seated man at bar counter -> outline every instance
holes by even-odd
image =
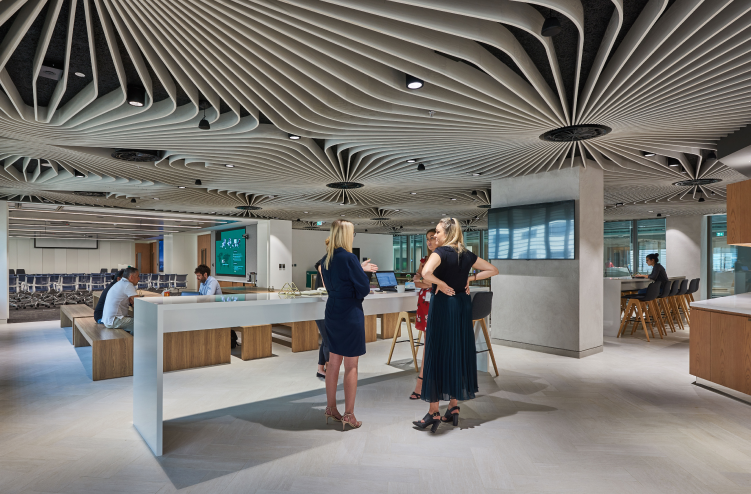
[[[104,307],[107,295],[110,290],[116,283],[120,281],[123,275],[123,270],[119,270],[114,276],[113,280],[110,284],[105,287],[100,296],[97,304],[94,310],[94,316],[95,320],[98,324],[102,324],[102,320]]]
[[[129,305],[133,305],[134,300],[138,294],[135,287],[139,281],[139,273],[137,269],[133,267],[129,267],[123,270],[123,275],[120,281],[116,282],[109,291],[104,306],[102,321],[106,328],[117,328],[122,329],[132,334],[134,327],[134,318],[128,316]]]
[[[668,281],[669,279],[665,269],[659,262],[658,254],[655,253],[646,255],[646,261],[648,265],[652,266],[652,272],[648,275],[635,275],[634,278],[648,278],[653,281],[661,284]],[[639,290],[638,294],[646,294],[647,288]]]
[[[194,274],[196,274],[197,281],[200,283],[199,292],[202,295],[222,295],[221,287],[219,285],[218,281],[210,275],[210,269],[208,266],[201,264],[195,269]]]

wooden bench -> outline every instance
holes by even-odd
[[[73,328],[76,318],[94,318],[94,312],[92,308],[82,304],[76,304],[74,305],[64,305],[60,307],[61,328],[69,327]],[[72,342],[74,346],[86,346],[79,333],[74,330],[73,333],[73,340]]]
[[[272,325],[264,325],[233,327],[232,329],[240,334],[241,338],[241,360],[249,360],[268,357],[272,355]]]
[[[78,317],[73,324],[74,346],[92,346],[92,376],[94,381],[129,376],[133,375],[133,336],[120,329],[110,329],[101,324],[97,324],[93,317]]]

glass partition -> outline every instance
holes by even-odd
[[[751,292],[751,248],[728,245],[726,240],[727,230],[727,215],[717,215],[708,217],[710,253],[709,266],[710,281],[709,286],[709,298],[714,298]]]
[[[604,223],[604,277],[630,277],[633,267],[632,221],[613,221]]]
[[[394,271],[399,272],[407,272],[408,268],[408,244],[409,236],[393,236],[394,260]]]
[[[665,218],[636,220],[638,258],[637,263],[637,274],[651,274],[652,268],[646,262],[646,255],[653,253],[658,254],[660,263],[667,269],[666,248],[666,222]]]

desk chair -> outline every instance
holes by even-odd
[[[500,376],[499,375],[495,359],[487,326],[484,319],[489,316],[492,310],[492,302],[493,292],[477,292],[472,299],[472,317],[473,327],[479,321],[486,341],[487,349],[476,351],[479,353],[488,352],[492,361],[496,376]]]
[[[654,338],[653,327],[653,321],[658,321],[656,313],[656,302],[663,284],[657,283],[652,283],[647,288],[647,293],[640,295],[629,295],[627,311],[620,328],[617,338],[624,334],[629,322],[633,322],[631,334],[633,335],[639,323],[641,323],[648,342],[650,341],[649,334],[647,331],[647,322],[649,322],[649,330]],[[661,329],[658,323],[658,332],[661,338],[663,337]]]

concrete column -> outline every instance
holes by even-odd
[[[568,200],[575,200],[575,260],[500,260],[492,261],[499,269],[500,275],[492,279],[493,301],[492,324],[492,337],[498,344],[577,358],[601,352],[603,348],[603,172],[590,161],[587,168],[579,167],[492,182],[492,207],[502,207]]]
[[[704,216],[671,216],[666,219],[666,252],[665,267],[669,276],[684,276],[688,279],[701,278],[702,250],[702,227]],[[706,298],[697,293],[694,297],[700,299]]]
[[[164,269],[163,273],[168,274],[174,273],[174,269],[175,265],[174,260],[174,239],[173,234],[164,234],[163,237],[163,249]]]
[[[0,324],[6,324],[9,317],[9,286],[8,263],[9,222],[9,213],[7,201],[0,201]]]

